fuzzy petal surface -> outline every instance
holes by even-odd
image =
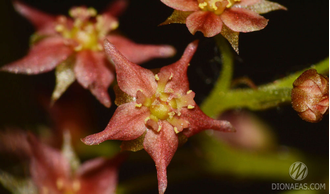
[[[106,38],[113,44],[114,44],[117,49],[131,62],[139,64],[145,62],[154,58],[165,58],[169,57],[174,56],[176,52],[175,48],[169,45],[159,45],[139,44],[135,43],[128,39],[122,36],[118,35],[111,35]]]
[[[143,90],[144,94],[150,97],[155,93],[157,87],[157,83],[155,81],[154,74],[149,70],[141,67],[131,62],[123,55],[118,51],[116,47],[107,40],[104,40],[104,49],[107,55],[114,65],[115,65],[117,76],[118,85],[120,89],[129,95],[135,97],[138,90]]]
[[[262,16],[259,15],[259,14],[249,10],[241,8],[237,8],[233,7],[229,9],[226,9],[220,16],[224,24],[227,26],[232,30],[238,32],[248,32],[257,31],[262,29],[265,28],[269,21]]]
[[[56,17],[45,13],[35,9],[19,1],[14,1],[13,3],[15,10],[30,21],[36,28],[39,33],[43,33],[50,34],[55,33],[55,23]]]
[[[70,165],[60,152],[40,143],[33,135],[29,134],[28,139],[31,149],[32,153],[31,157],[30,170],[32,178],[34,182],[37,186],[40,193],[47,193],[58,194],[63,193],[61,192],[59,186],[60,183],[64,188],[64,184],[70,182]]]
[[[238,6],[248,6],[256,4],[260,2],[261,1],[263,0],[240,0],[239,2],[235,3],[233,7]]]
[[[106,107],[110,107],[111,103],[110,98],[108,94],[108,88],[114,79],[114,75],[113,74],[107,65],[107,62],[103,52],[95,52],[88,50],[82,50],[84,51],[77,52],[75,65],[74,70],[77,80],[84,88],[88,88],[97,99]]]
[[[198,3],[198,1],[196,0],[161,0],[161,2],[170,7],[177,10],[184,11],[195,11],[199,10]]]
[[[118,169],[117,171],[119,165],[122,161],[122,157],[118,157],[113,159],[97,158],[86,162],[81,165],[76,173],[77,177],[76,177],[78,182],[80,186],[77,194],[90,194],[91,191],[96,194],[114,194],[117,185],[118,177]]]
[[[170,162],[173,156],[177,149],[179,141],[177,136],[174,131],[172,126],[166,121],[160,121],[161,128],[160,132],[156,132],[153,130],[148,130],[144,142],[144,147],[147,152],[152,158],[155,162],[157,171],[159,193],[162,194],[165,192],[167,185],[167,175],[166,168]]]
[[[197,31],[201,31],[204,35],[206,37],[212,37],[220,33],[222,28],[222,22],[219,16],[217,15],[212,12],[204,11],[196,11],[188,16],[186,22],[187,27],[190,32],[190,33],[194,35]]]
[[[73,52],[71,48],[67,46],[63,43],[63,39],[59,37],[53,37],[42,40],[31,48],[26,56],[19,60],[6,65],[0,68],[1,71],[6,71],[14,73],[29,74],[37,74],[47,72],[53,69],[60,63],[68,58]]]
[[[232,47],[236,52],[238,55],[239,53],[239,49],[238,45],[239,37],[239,32],[232,31],[232,30],[225,25],[222,26],[221,35],[224,37],[228,40]]]
[[[55,88],[52,94],[52,105],[57,99],[61,98],[60,97],[66,90],[75,80],[75,74],[73,70],[73,61],[71,60],[65,60],[65,61],[58,65],[55,70],[56,84]]]
[[[149,108],[143,107],[139,108],[135,107],[136,102],[126,103],[121,105],[117,108],[108,125],[103,131],[86,137],[81,140],[88,145],[94,145],[99,144],[106,140],[132,140],[137,138],[143,134],[146,131],[145,120],[150,114]]]
[[[204,130],[211,129],[219,131],[229,132],[233,132],[235,131],[231,124],[227,121],[225,121],[213,119],[209,117],[202,112],[198,106],[197,106],[193,109],[182,109],[181,114],[181,118],[186,120],[189,121],[189,127],[188,129],[183,131],[184,135],[188,137],[190,137]]]
[[[176,93],[183,94],[185,94],[189,89],[189,83],[187,75],[187,70],[189,63],[197,49],[198,43],[198,41],[194,41],[187,46],[181,59],[174,63],[170,65],[162,67],[160,70],[159,74],[163,74],[161,73],[172,75],[171,81],[169,81],[166,85],[165,91],[172,90]]]
[[[287,10],[287,8],[277,3],[264,0],[259,0],[258,2],[254,4],[250,4],[246,5],[239,3],[234,5],[234,7],[243,8],[250,10],[259,14],[262,14],[267,13],[271,11],[280,10]]]

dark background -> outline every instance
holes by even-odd
[[[241,33],[239,42],[240,56],[236,55],[235,60],[234,78],[246,76],[252,79],[257,85],[269,82],[316,63],[328,57],[329,53],[329,2],[325,0],[277,0],[277,2],[287,7],[289,11],[275,11],[264,15],[269,21],[268,26],[262,31],[250,33]],[[126,12],[119,18],[120,24],[119,29],[124,35],[138,43],[161,44],[171,44],[177,49],[177,54],[174,58],[152,60],[142,66],[149,68],[158,68],[172,63],[180,57],[188,43],[196,39],[201,39],[198,50],[191,63],[188,73],[192,90],[196,92],[196,102],[200,103],[211,89],[222,66],[208,63],[217,52],[212,38],[204,38],[199,32],[194,36],[190,34],[185,25],[176,24],[157,27],[174,11],[157,0],[131,0]],[[38,101],[39,92],[43,92],[45,96],[50,96],[55,84],[54,71],[34,76],[16,75],[0,72],[0,127],[13,126],[23,128],[30,127],[41,123],[49,126],[49,117]],[[307,154],[328,159],[329,153],[329,137],[328,114],[319,124],[311,124],[301,120],[290,106],[286,105],[273,109],[255,113],[274,128],[279,144],[296,148]],[[33,26],[24,18],[15,12],[9,0],[1,0],[0,5],[0,66],[23,57],[29,46],[29,37],[34,31]],[[216,180],[205,180],[201,182],[192,182],[173,185],[168,187],[167,193],[219,193],[212,190],[218,188],[220,183],[223,192],[244,193],[260,191],[268,192],[271,184],[263,182],[256,182],[240,183],[225,181],[213,183]],[[88,0],[74,0],[70,1],[50,0],[25,0],[24,2],[42,11],[54,14],[67,14],[67,10],[73,6],[82,5],[95,7],[99,12],[110,2],[105,0],[92,1]],[[109,109],[104,108],[101,104],[94,100],[97,127],[94,132],[102,130],[106,126],[115,107],[114,105]],[[86,89],[82,93],[93,98]],[[114,98],[111,87],[109,91],[113,100]],[[158,189],[154,188],[150,193],[156,193]],[[68,97],[68,94],[64,94],[63,98]]]

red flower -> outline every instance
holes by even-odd
[[[212,37],[220,33],[229,41],[237,53],[238,51],[238,36],[239,32],[249,32],[261,30],[268,24],[268,20],[259,15],[268,12],[281,9],[286,10],[286,8],[276,3],[263,0],[161,0],[164,4],[176,10],[173,13],[162,25],[173,23],[185,23],[189,31],[194,35],[197,31],[201,31],[205,37]]]
[[[53,194],[69,193],[82,194],[92,193],[99,194],[110,194],[115,193],[117,182],[117,169],[123,158],[122,156],[111,159],[98,158],[87,161],[80,166],[72,162],[76,161],[67,156],[70,156],[69,152],[61,152],[41,143],[33,135],[29,134],[28,137],[28,141],[31,151],[30,172],[33,180],[40,194],[44,194],[48,193]]]
[[[122,55],[109,41],[105,41],[105,50],[110,59],[114,62],[117,74],[118,86],[127,97],[118,100],[126,103],[119,105],[105,130],[101,132],[86,137],[82,140],[85,144],[92,145],[98,144],[106,140],[123,140],[122,149],[136,151],[144,148],[156,163],[159,189],[159,193],[164,193],[167,186],[167,180],[166,169],[177,149],[180,139],[185,139],[205,129],[212,129],[222,131],[233,131],[232,127],[229,122],[225,121],[215,120],[205,115],[199,108],[194,100],[195,93],[189,90],[189,84],[187,76],[187,70],[190,61],[197,48],[197,43],[196,41],[188,45],[181,59],[171,65],[163,67],[156,75],[151,71],[143,68],[131,62]]]
[[[44,73],[56,68],[56,87],[53,93],[52,99],[57,100],[75,79],[85,88],[90,90],[96,97],[99,101],[107,107],[110,107],[111,103],[107,90],[114,78],[113,68],[107,60],[103,51],[102,41],[106,38],[112,41],[128,59],[137,63],[141,63],[155,57],[168,57],[174,55],[175,51],[173,47],[165,45],[156,46],[154,45],[143,45],[137,44],[119,35],[108,33],[119,27],[116,18],[127,5],[126,0],[118,0],[101,15],[97,15],[96,10],[92,8],[80,7],[72,8],[69,12],[71,18],[63,16],[54,16],[41,12],[19,2],[15,1],[14,5],[17,11],[31,21],[38,31],[32,38],[33,45],[28,54],[24,58],[9,64],[2,67],[1,70],[15,73],[32,74]]]

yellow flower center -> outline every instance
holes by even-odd
[[[208,11],[213,12],[218,15],[222,14],[225,9],[228,8],[232,7],[236,2],[240,2],[240,0],[198,0],[199,4],[199,8],[204,11]]]
[[[75,51],[86,50],[100,51],[103,49],[102,42],[103,38],[112,30],[116,29],[118,26],[118,22],[114,20],[110,24],[105,20],[110,19],[102,15],[97,15],[97,11],[93,8],[78,7],[72,8],[69,12],[70,17],[74,19],[72,24],[66,17],[62,16],[58,18],[58,23],[55,27],[55,30],[59,33],[65,38],[69,41],[67,43],[73,46]]]
[[[139,108],[143,106],[148,108],[150,112],[150,116],[147,118],[145,120],[146,125],[151,128],[158,132],[161,130],[161,125],[157,125],[159,120],[165,120],[170,123],[173,127],[174,131],[177,133],[181,132],[184,128],[188,128],[189,122],[185,120],[180,118],[182,108],[194,109],[195,103],[193,99],[195,94],[190,90],[184,95],[175,94],[173,90],[169,89],[165,90],[166,83],[172,80],[173,74],[162,74],[160,75],[156,74],[155,79],[158,83],[156,93],[152,97],[148,97],[144,95],[142,89],[137,92],[136,102],[135,107]]]

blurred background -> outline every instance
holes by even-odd
[[[276,2],[287,7],[289,11],[275,11],[264,15],[269,21],[268,26],[262,31],[250,33],[240,33],[239,48],[241,54],[235,55],[234,78],[248,77],[257,85],[271,82],[323,60],[329,56],[329,2],[324,0],[292,0],[288,1],[278,0]],[[71,126],[76,129],[73,142],[82,160],[101,155],[110,156],[119,149],[120,142],[114,142],[116,148],[107,148],[102,152],[93,153],[93,149],[84,147],[79,139],[86,135],[103,130],[109,121],[116,107],[114,104],[108,109],[104,107],[87,91],[77,84],[73,84],[55,104],[53,108],[49,108],[49,100],[55,85],[54,71],[34,76],[20,75],[0,72],[0,130],[10,130],[14,128],[33,131],[48,137],[49,143],[56,147],[60,147],[60,141],[53,140],[61,135],[62,126]],[[200,104],[211,90],[221,70],[221,64],[212,62],[219,53],[212,38],[204,38],[199,32],[194,36],[190,34],[185,25],[175,24],[164,26],[159,26],[174,10],[166,6],[159,1],[137,0],[131,0],[126,11],[119,19],[120,24],[118,29],[121,33],[137,43],[160,44],[171,44],[177,49],[177,55],[168,59],[156,59],[141,65],[147,68],[158,68],[172,63],[180,58],[187,44],[196,39],[201,39],[198,50],[192,61],[188,71],[190,87],[196,94],[195,101]],[[329,172],[329,120],[327,114],[320,123],[312,124],[302,120],[288,104],[265,111],[258,111],[252,113],[268,126],[271,134],[270,141],[274,141],[276,145],[276,150],[295,150],[306,158],[320,162],[322,169],[309,169],[310,173],[320,171]],[[271,191],[272,179],[240,177],[228,173],[224,175],[211,176],[207,175],[191,180],[179,181],[169,173],[169,184],[166,193],[265,193]],[[29,48],[29,38],[34,32],[33,26],[24,18],[14,11],[11,0],[1,0],[0,5],[0,66],[16,60],[24,56]],[[60,14],[67,15],[68,10],[74,6],[84,5],[95,8],[101,12],[112,0],[72,0],[68,1],[54,0],[24,0],[23,2],[44,12],[56,15]],[[153,162],[144,150],[133,154],[131,162],[124,163],[120,172],[119,179],[124,181],[132,176],[141,174],[145,172],[153,173],[156,181],[156,173]],[[15,157],[11,157],[6,153],[0,153],[0,170],[15,171],[15,165],[19,163]],[[182,147],[183,153],[198,149],[193,143],[198,137],[194,138]],[[180,160],[175,158],[181,153],[176,153],[168,169],[179,167]],[[157,193],[157,184],[149,189],[133,193]],[[111,98],[115,99],[114,92],[110,86],[109,91]],[[321,180],[314,180],[320,182],[328,182],[328,176]],[[57,130],[55,137],[51,130],[43,130],[44,128]],[[0,193],[9,193],[1,187]],[[84,153],[84,149],[89,150]]]

